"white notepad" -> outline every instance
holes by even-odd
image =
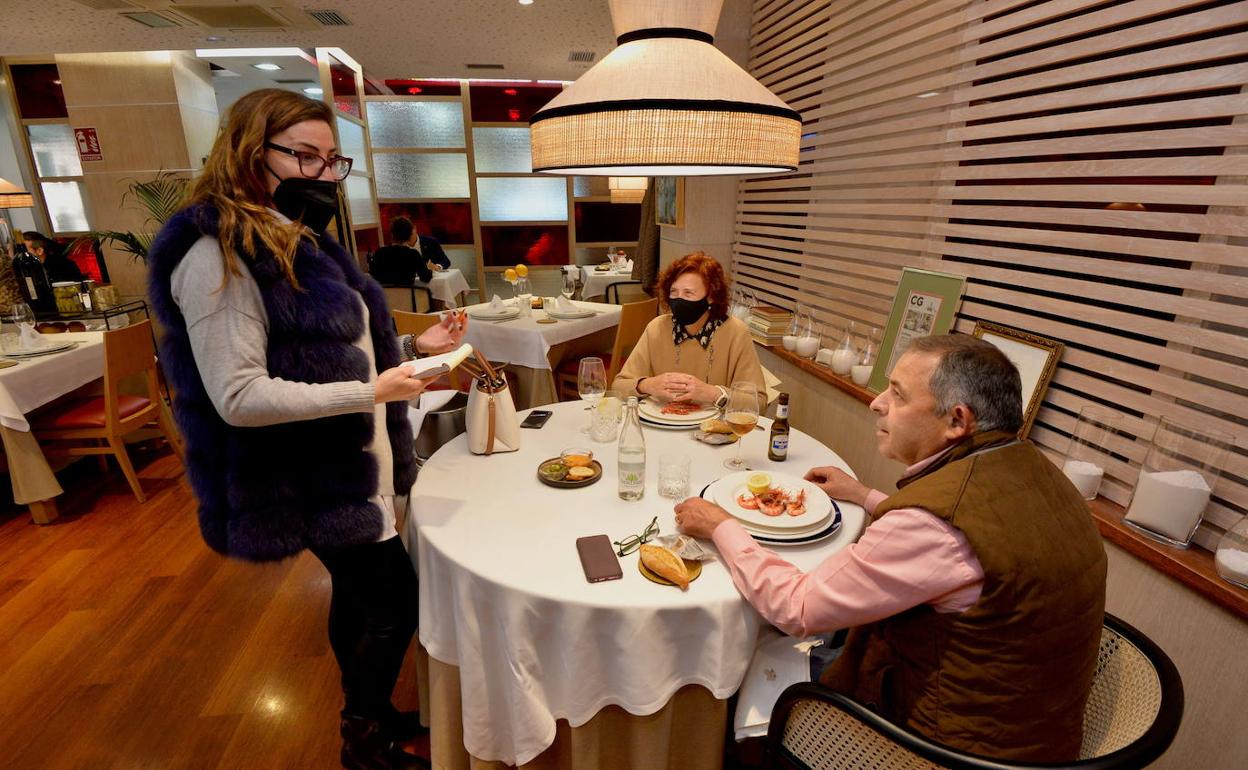
[[[468,343],[464,343],[457,349],[443,354],[406,362],[402,364],[413,369],[412,377],[423,379],[440,376],[449,372],[473,354],[473,347]]]

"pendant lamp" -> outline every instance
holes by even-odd
[[[618,47],[536,113],[530,121],[534,172],[570,175],[649,176],[743,175],[791,172],[797,169],[802,117],[712,45],[723,0],[609,0]]]
[[[33,198],[31,194],[2,178],[0,178],[0,208],[28,208],[33,207]]]

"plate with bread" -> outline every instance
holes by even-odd
[[[601,464],[593,458],[592,451],[587,449],[570,449],[562,451],[560,457],[545,459],[538,465],[537,474],[540,481],[546,485],[558,488],[578,488],[592,485],[602,478],[603,472]]]

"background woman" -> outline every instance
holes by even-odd
[[[337,209],[338,184],[350,171],[351,159],[336,154],[330,107],[297,94],[270,88],[244,96],[231,109],[200,176],[193,182],[188,206],[163,228],[149,255],[150,295],[165,333],[161,356],[176,392],[175,413],[186,438],[188,475],[199,503],[200,528],[208,546],[225,555],[253,561],[281,560],[309,548],[329,571],[333,583],[328,635],[343,676],[342,763],[347,768],[418,767],[418,759],[393,745],[415,732],[414,715],[398,713],[390,696],[417,622],[417,578],[395,528],[395,502],[414,482],[415,468],[406,403],[429,384],[408,376],[381,289],[324,230]],[[421,352],[441,352],[460,343],[463,319],[452,314],[415,342]]]
[[[728,280],[719,262],[703,252],[694,252],[674,262],[660,275],[656,293],[669,311],[650,322],[611,387],[624,395],[647,395],[666,401],[685,400],[723,405],[727,402],[727,389],[736,381],[755,382],[760,395],[760,408],[766,404],[764,377],[748,329],[739,319],[728,317]]]

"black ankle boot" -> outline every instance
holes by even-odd
[[[343,714],[340,729],[343,742],[340,758],[343,767],[349,770],[418,770],[432,767],[428,760],[408,753],[396,745],[391,737],[387,735],[378,721],[358,716]]]
[[[420,724],[419,711],[408,711],[402,712],[394,710],[380,720],[384,732],[394,741],[407,741],[428,733],[430,729]]]

